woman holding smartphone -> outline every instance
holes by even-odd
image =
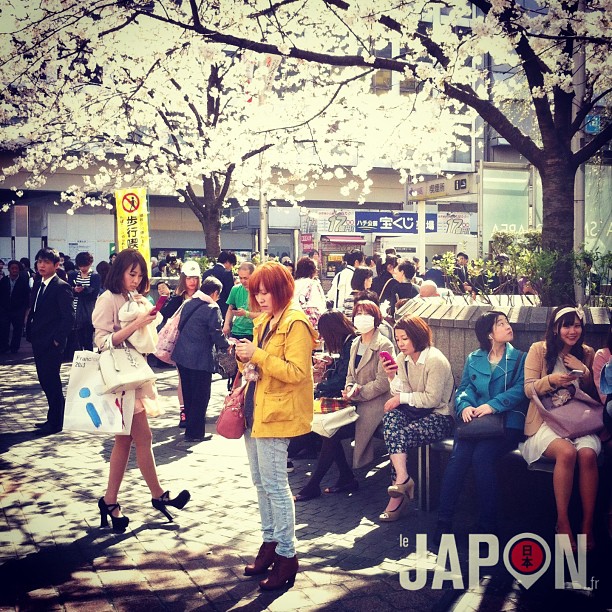
[[[448,437],[452,431],[453,421],[450,415],[449,403],[454,383],[450,364],[442,352],[433,346],[431,329],[423,319],[414,315],[407,315],[395,324],[395,338],[400,351],[396,362],[387,359],[383,354],[380,359],[391,384],[392,397],[384,404],[383,431],[392,466],[392,483],[388,488],[389,502],[379,518],[382,522],[396,521],[407,511],[410,499],[414,496],[414,481],[407,472],[407,450]]]
[[[544,456],[554,460],[553,485],[557,514],[556,532],[568,535],[572,548],[577,549],[568,514],[569,503],[573,487],[575,468],[578,467],[580,483],[579,487],[583,513],[580,533],[586,534],[588,552],[594,548],[593,524],[598,482],[597,457],[601,451],[601,439],[594,433],[573,439],[560,438],[543,420],[532,400],[527,411],[524,434],[528,437],[521,452],[529,464]],[[599,398],[593,381],[592,368],[595,350],[583,343],[584,335],[583,313],[574,307],[566,305],[553,310],[546,329],[545,339],[532,345],[527,356],[525,366],[525,394],[531,398],[535,392],[540,396],[554,393],[560,388],[572,385],[580,388],[594,398]]]

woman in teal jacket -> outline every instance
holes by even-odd
[[[509,451],[516,448],[523,435],[524,420],[528,402],[523,390],[525,353],[512,347],[513,331],[505,314],[491,310],[483,315],[476,322],[475,331],[481,348],[468,355],[461,382],[455,396],[455,407],[457,418],[465,422],[500,412],[505,413],[505,436],[480,439],[460,439],[455,436],[453,451],[443,478],[435,539],[438,544],[442,533],[451,532],[453,512],[468,470],[472,464],[480,505],[480,513],[477,529],[483,533],[497,533],[497,487],[496,465],[498,460]]]

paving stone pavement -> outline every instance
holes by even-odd
[[[440,589],[432,586],[436,556],[416,557],[416,534],[432,534],[436,516],[412,506],[409,515],[396,523],[382,524],[376,520],[384,506],[389,464],[382,443],[376,464],[357,472],[362,487],[354,494],[326,496],[296,506],[299,571],[294,588],[273,593],[260,592],[256,578],[243,577],[243,568],[260,546],[259,515],[242,440],[230,441],[217,436],[186,451],[175,448],[182,431],[178,427],[177,375],[173,369],[157,370],[163,415],[150,419],[161,485],[176,493],[184,487],[192,492],[191,502],[169,522],[151,507],[149,494],[132,455],[119,499],[131,525],[123,535],[100,528],[96,502],[105,489],[112,438],[67,432],[36,438],[33,425],[46,416],[46,402],[37,381],[28,343],[17,355],[0,355],[0,611],[9,610],[147,610],[276,611],[293,610],[390,610],[441,611],[612,610],[611,544],[603,542],[588,563],[587,574],[593,589],[555,590],[552,567],[529,589],[520,586],[501,563],[481,569],[478,584],[468,589],[467,533],[474,517],[473,490],[466,490],[457,518],[459,576],[447,576]],[[509,475],[504,500],[507,536],[527,531],[542,534],[550,543],[554,509],[549,475],[535,475],[518,466]],[[226,381],[215,379],[207,420],[211,432],[226,391]],[[297,459],[289,481],[295,492],[304,484],[314,463],[312,459]],[[425,587],[414,590],[404,588],[400,575],[415,580],[421,567],[427,568]],[[71,365],[63,364],[62,377],[66,384]],[[335,480],[332,472],[323,484]]]

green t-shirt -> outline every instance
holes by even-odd
[[[226,301],[227,305],[231,306],[235,309],[241,308],[249,311],[248,303],[249,295],[248,290],[241,284],[233,286]],[[233,323],[231,329],[231,334],[244,335],[253,335],[253,322],[249,317],[239,316],[234,316]]]

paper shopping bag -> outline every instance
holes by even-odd
[[[105,385],[99,367],[100,354],[89,351],[76,351],[74,356],[67,389],[63,429],[67,431],[76,431],[103,434],[116,434],[129,435],[131,430],[135,399],[135,390],[130,390],[105,393]]]

